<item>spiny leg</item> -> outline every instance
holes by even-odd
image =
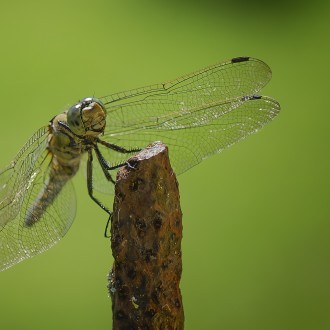
[[[95,152],[97,156],[103,171],[108,180],[112,182],[113,183],[115,183],[111,176],[107,171],[113,170],[117,169],[126,165],[131,168],[135,168],[127,161],[116,165],[110,166],[109,164],[103,156],[98,147],[95,143],[94,148]],[[126,150],[124,151],[120,151],[118,152],[127,153],[131,153],[140,151],[142,149],[134,149],[128,150],[115,145],[110,145],[115,146],[122,150]],[[108,144],[107,142],[103,141],[105,143],[101,143],[104,145]],[[110,148],[114,150],[116,149]],[[101,140],[98,141],[101,142]],[[109,176],[110,178],[107,177]]]
[[[104,210],[109,214],[109,216],[104,232],[104,237],[108,238],[110,237],[107,233],[109,226],[110,223],[112,219],[112,212],[103,205],[98,199],[94,197],[93,192],[92,180],[93,180],[92,166],[93,158],[92,149],[91,149],[89,150],[88,151],[87,172],[87,179],[88,191],[89,195],[93,200],[95,202]],[[110,181],[114,184],[114,181],[104,166],[106,164],[107,164],[105,160],[99,151],[98,148],[95,148],[96,153],[102,169],[108,181]],[[100,155],[101,159],[99,157]]]
[[[88,186],[88,191],[91,198],[103,209],[109,214],[109,217],[105,229],[104,233],[104,237],[108,238],[111,237],[107,235],[108,228],[110,223],[112,219],[112,212],[105,207],[100,201],[93,196],[92,177],[92,165],[93,157],[91,148],[88,152],[87,174]],[[98,147],[95,143],[94,148],[95,152],[103,172],[107,180],[115,184],[115,182],[112,177],[108,171],[112,170],[117,169],[125,165],[131,166],[128,161],[114,166],[110,166],[103,156]],[[132,149],[128,150],[119,146],[97,139],[97,142],[115,151],[122,153],[131,153],[141,151],[141,149]]]
[[[97,142],[115,151],[122,153],[129,153],[138,152],[142,150],[143,149],[138,148],[132,149],[126,149],[117,145],[109,143],[105,141],[98,139]]]
[[[93,171],[92,166],[93,158],[92,149],[89,149],[88,152],[87,171],[87,186],[89,195],[96,204],[97,204],[105,211],[111,216],[112,212],[99,201],[93,194]]]
[[[101,167],[104,174],[107,180],[115,184],[115,182],[112,177],[110,173],[107,171],[112,170],[116,168],[110,166],[101,153],[97,145],[95,143],[94,148],[95,152]]]

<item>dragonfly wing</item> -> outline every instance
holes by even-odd
[[[46,126],[36,131],[33,135],[20,150],[12,162],[0,172],[0,228],[17,216],[21,208],[25,192],[33,180],[37,166],[38,160],[44,158],[45,151],[47,147],[48,131],[48,127]]]
[[[251,96],[219,103],[208,104],[194,108],[187,109],[187,111],[181,111],[174,116],[163,120],[159,119],[157,124],[140,127],[135,127],[125,131],[115,133],[111,135],[111,142],[126,148],[143,148],[150,143],[157,140],[161,141],[168,145],[170,152],[171,163],[177,174],[180,174],[212,154],[217,153],[246,137],[250,134],[258,130],[274,118],[280,110],[279,104],[274,100],[268,97]],[[109,157],[114,163],[124,162],[127,156],[110,150]]]
[[[76,208],[75,196],[71,180],[67,180],[63,185],[63,181],[59,181],[60,188],[58,189],[59,193],[49,204],[40,205],[39,209],[35,207],[37,205],[41,195],[48,192],[50,174],[52,170],[51,163],[52,157],[46,148],[47,144],[47,134],[43,133],[38,139],[31,139],[31,146],[21,149],[24,151],[19,153],[13,162],[11,167],[8,167],[3,173],[10,171],[13,179],[9,181],[7,173],[5,176],[7,180],[5,189],[8,194],[2,193],[2,201],[5,201],[0,211],[0,271],[6,269],[23,260],[31,257],[48,249],[56,243],[59,239],[63,237],[73,222]],[[31,222],[31,210],[39,216],[37,221]],[[24,185],[21,181],[24,177],[27,183]],[[15,200],[19,198],[19,202]]]
[[[124,117],[122,117],[116,108],[134,103],[146,101],[151,104],[150,98],[157,102],[166,99],[177,100],[178,104],[184,102],[186,106],[191,106],[195,107],[202,104],[211,103],[222,100],[229,100],[240,96],[257,94],[270,80],[272,75],[271,70],[268,65],[261,60],[249,57],[236,58],[209,66],[166,83],[144,87],[137,89],[102,97],[100,100],[106,105],[111,120],[121,120],[123,125],[131,126],[131,120],[135,119],[141,122],[145,122],[145,115],[149,114],[143,111],[128,114],[123,112]],[[154,113],[157,117],[158,106]]]
[[[138,89],[119,94],[101,98],[107,110],[107,124],[104,136],[105,140],[129,149],[143,148],[155,140],[161,140],[170,147],[171,158],[176,164],[176,172],[181,173],[198,163],[204,158],[234,143],[233,130],[231,121],[236,119],[235,127],[239,126],[241,120],[245,121],[241,129],[244,136],[249,135],[249,130],[243,127],[247,122],[252,109],[260,105],[266,120],[269,113],[275,114],[279,108],[278,104],[270,99],[254,100],[253,96],[271,79],[271,69],[263,62],[253,58],[236,58],[229,61],[210,66],[167,83]],[[128,158],[128,154],[122,154],[109,150],[104,152],[106,158],[114,165],[122,163]],[[254,112],[251,116],[259,116]]]
[[[184,117],[195,116],[198,125],[198,119],[195,115],[195,112],[209,104],[213,104],[228,103],[244,97],[257,94],[264,85],[267,84],[271,77],[271,69],[263,62],[257,59],[249,58],[247,60],[239,62],[233,60],[208,67],[165,84],[147,87],[136,90],[122,93],[121,100],[118,95],[101,98],[107,110],[107,123],[105,131],[105,136],[111,136],[114,134],[124,133],[132,129],[140,129],[161,124],[165,121],[175,117],[186,116]],[[109,99],[115,99],[115,101],[109,101]]]
[[[271,70],[265,63],[257,59],[245,57],[235,59],[207,67],[164,84],[154,85],[100,98],[107,110],[107,124],[103,139],[109,142],[130,149],[143,148],[155,140],[161,140],[169,145],[172,161],[175,165],[176,172],[180,173],[197,164],[204,158],[235,142],[233,129],[227,121],[237,117],[237,121],[249,116],[249,112],[241,113],[247,106],[246,102],[264,86],[271,80]],[[95,189],[104,192],[110,192],[114,189],[105,179],[102,171],[96,163],[93,171],[94,185]],[[129,156],[100,146],[100,150],[104,157],[112,166],[124,163]],[[278,104],[274,101],[264,99],[254,103],[254,107],[261,103],[265,108],[262,113],[267,117],[266,111],[275,115],[279,108]],[[241,128],[244,136],[249,134],[248,129]],[[223,133],[220,141],[220,129]],[[233,135],[226,137],[226,132]],[[235,127],[239,127],[238,121]],[[111,173],[115,178],[115,172]],[[240,110],[235,112],[235,108]],[[213,125],[217,127],[213,130]]]

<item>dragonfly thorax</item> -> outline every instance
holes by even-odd
[[[101,101],[93,97],[89,97],[84,99],[70,108],[67,113],[67,123],[72,132],[78,135],[88,135],[97,136],[104,132],[106,121],[106,112],[104,107]]]

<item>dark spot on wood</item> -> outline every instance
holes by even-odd
[[[164,270],[169,267],[170,262],[167,260],[165,261],[163,261],[161,267],[162,265],[162,269],[164,269]]]
[[[123,202],[125,199],[125,194],[122,192],[119,193],[115,196],[118,198],[119,202]]]
[[[159,304],[159,300],[158,295],[159,295],[157,290],[154,290],[151,294],[151,299],[154,303],[158,305]]]
[[[149,309],[151,310],[148,310],[145,312],[145,316],[148,318],[152,318],[156,313],[154,309]]]
[[[157,286],[156,285],[156,289],[158,292],[162,292],[163,290],[163,286],[162,282],[159,282]]]
[[[156,256],[157,256],[159,249],[160,245],[158,240],[157,239],[153,241],[153,255]]]
[[[162,222],[162,218],[160,212],[156,212],[153,222],[154,227],[157,231],[158,230],[161,228],[163,220]]]
[[[124,320],[128,318],[126,314],[121,310],[118,310],[115,315],[116,319],[120,320]]]
[[[135,220],[135,226],[138,231],[139,231],[139,235],[145,233],[147,229],[147,225],[144,219],[141,219],[139,218]]]
[[[154,166],[156,167],[153,167],[151,171],[151,175],[150,178],[151,182],[157,182],[158,180],[159,173],[158,166]]]
[[[118,295],[119,299],[121,299],[122,300],[127,298],[129,294],[129,288],[126,286],[121,286],[118,290]]]
[[[176,218],[175,222],[175,226],[178,227],[182,226],[181,225],[181,220],[178,218]]]
[[[175,307],[180,308],[181,308],[181,304],[179,300],[177,298],[175,301]]]
[[[112,249],[113,249],[117,248],[120,243],[120,235],[118,234],[113,234],[111,237],[111,243]]]
[[[128,278],[133,279],[136,277],[136,272],[134,268],[130,268],[127,273]]]
[[[139,307],[140,311],[141,310],[145,309],[150,299],[150,298],[147,294],[146,296],[147,285],[148,285],[146,276],[142,276],[138,278],[136,278],[136,283],[138,284],[134,287],[133,292],[133,296],[137,299]]]
[[[118,289],[119,288],[121,287],[123,283],[122,280],[119,276],[117,276],[114,281],[114,287]],[[116,264],[116,270],[117,272],[120,268],[118,264]]]
[[[132,191],[137,191],[142,189],[144,185],[144,181],[142,179],[138,178],[136,180],[132,182],[129,188]]]
[[[142,251],[142,256],[143,254],[144,259],[146,262],[150,262],[151,260],[155,258],[155,255],[153,250],[151,249],[144,249],[146,250]]]
[[[134,296],[137,298],[137,299],[139,307],[141,310],[145,310],[147,305],[148,305],[149,301],[150,298],[146,296],[145,291],[144,289],[143,293],[141,289],[141,293],[137,295]]]

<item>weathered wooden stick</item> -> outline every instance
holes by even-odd
[[[111,244],[114,263],[110,276],[109,292],[112,298],[113,322],[113,329],[183,329],[184,319],[182,300],[179,284],[182,270],[181,248],[182,232],[182,215],[179,200],[178,184],[174,173],[170,165],[167,148],[163,143],[157,142],[142,151],[137,155],[129,159],[129,165],[119,169],[115,189],[115,197],[111,227]]]

